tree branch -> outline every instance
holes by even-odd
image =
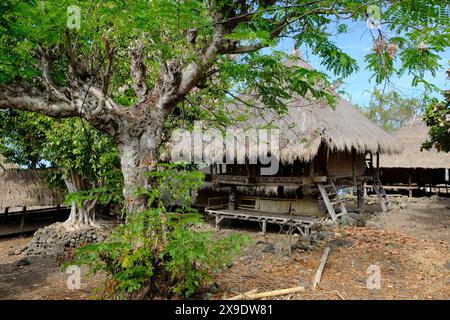
[[[2,92],[0,95],[0,109],[5,109],[12,108],[26,111],[37,112],[51,117],[58,118],[63,118],[74,117],[78,115],[78,111],[73,107],[69,104],[65,102],[58,102],[50,103],[43,99],[38,97],[34,97],[21,94],[22,95],[14,97],[10,96],[4,96]]]
[[[148,90],[146,83],[147,77],[147,70],[146,66],[144,62],[144,55],[143,44],[142,40],[137,40],[134,47],[130,47],[130,53],[129,53],[131,61],[131,68],[130,72],[133,83],[133,88],[137,97],[138,97],[139,101],[143,101],[144,100]]]

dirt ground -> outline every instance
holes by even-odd
[[[227,234],[237,232],[249,235],[253,240],[252,244],[245,248],[238,259],[225,270],[215,276],[215,285],[206,287],[201,297],[212,299],[228,298],[237,294],[255,290],[261,292],[298,286],[302,286],[307,289],[299,294],[277,297],[277,299],[450,299],[450,199],[417,199],[413,201],[403,200],[402,208],[398,207],[387,213],[380,213],[373,216],[367,227],[339,226],[328,232],[329,238],[319,241],[312,249],[304,251],[296,249],[287,254],[288,243],[296,239],[279,233],[275,227],[265,236],[258,235],[257,225],[249,224],[223,228],[219,234]],[[29,242],[29,238],[0,239],[0,299],[92,299],[103,277],[99,276],[92,278],[87,277],[82,269],[81,290],[69,290],[66,283],[69,275],[61,271],[54,258],[30,257],[30,264],[23,266],[17,264],[24,257],[8,254]],[[320,261],[325,246],[330,246],[331,250],[319,287],[315,290],[311,290],[311,281]],[[366,285],[369,265],[379,267],[381,278],[381,288],[369,290]],[[377,211],[376,205],[368,206],[368,211]]]

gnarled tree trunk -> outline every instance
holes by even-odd
[[[69,230],[76,229],[95,227],[101,227],[96,221],[96,215],[95,217],[96,209],[97,199],[90,200],[82,200],[79,206],[76,201],[72,201],[71,206],[71,211],[69,217],[62,225]],[[92,184],[84,179],[79,175],[74,172],[70,172],[65,179],[65,183],[68,189],[69,193],[73,193],[91,189],[92,188]]]
[[[119,152],[122,173],[124,178],[124,192],[125,206],[128,213],[144,210],[148,205],[144,190],[150,190],[151,186],[151,177],[147,174],[156,169],[158,158],[158,149],[161,141],[162,127],[153,122],[151,125],[143,125],[136,128],[132,126],[123,131],[115,137]]]

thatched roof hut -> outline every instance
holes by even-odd
[[[401,128],[394,133],[394,135],[404,146],[404,151],[400,154],[380,157],[380,167],[385,168],[412,168],[435,169],[439,169],[450,168],[450,153],[439,152],[435,149],[421,151],[421,147],[424,141],[426,141],[428,137],[428,128],[420,117],[412,119],[408,126]]]
[[[206,212],[216,216],[216,226],[223,218],[263,221],[263,233],[266,222],[284,224],[287,213],[298,216],[314,217],[311,221],[316,221],[326,211],[334,222],[338,217],[347,213],[344,205],[338,194],[338,189],[356,186],[358,193],[358,207],[362,202],[364,182],[371,182],[378,191],[382,186],[374,176],[373,155],[399,153],[403,146],[392,136],[370,121],[354,106],[339,95],[335,95],[336,102],[332,107],[327,100],[315,98],[308,94],[304,96],[294,95],[288,100],[282,102],[286,107],[286,114],[280,114],[265,107],[264,103],[248,92],[238,96],[237,102],[225,107],[233,120],[235,131],[225,140],[226,148],[223,141],[213,142],[218,134],[209,132],[203,140],[203,150],[200,146],[200,137],[194,137],[192,142],[181,146],[180,140],[172,142],[172,146],[178,143],[176,152],[182,153],[193,145],[195,159],[201,159],[205,152],[212,156],[207,162],[221,164],[226,157],[226,165],[211,165],[211,179],[213,186],[228,187],[228,203],[214,203],[218,198],[211,195],[206,204]],[[289,66],[312,70],[312,67],[299,57],[293,57],[284,63]],[[307,218],[295,225],[303,235],[309,233]],[[383,210],[387,205],[387,200],[379,195]],[[271,129],[266,131],[255,133],[259,129]],[[242,157],[244,151],[248,159]],[[234,143],[228,148],[231,139]],[[331,92],[332,88],[325,88]]]
[[[62,204],[64,200],[64,197],[63,193],[55,188],[50,188],[46,183],[42,170],[36,169],[27,169],[11,168],[11,165],[6,165],[3,163],[0,167],[0,208],[26,207],[41,206],[53,206]]]

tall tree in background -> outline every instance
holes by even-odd
[[[423,78],[426,71],[437,72],[439,56],[450,44],[449,3],[439,0],[369,1],[355,0],[306,1],[290,0],[196,0],[184,1],[166,0],[116,1],[71,0],[36,1],[5,0],[0,7],[0,109],[11,108],[37,112],[56,118],[82,117],[94,127],[110,135],[118,147],[125,187],[124,194],[129,212],[146,207],[146,199],[132,192],[136,186],[148,188],[152,182],[146,173],[155,170],[165,121],[183,101],[212,100],[205,112],[218,112],[221,104],[244,88],[255,93],[267,107],[283,113],[287,108],[282,102],[295,92],[304,96],[310,93],[316,98],[332,99],[332,92],[316,87],[317,83],[329,83],[325,75],[317,71],[285,67],[281,62],[287,57],[281,53],[263,54],[260,49],[276,46],[282,38],[291,37],[297,46],[306,46],[322,60],[322,64],[337,76],[346,77],[358,68],[355,61],[330,40],[334,32],[347,33],[346,21],[366,22],[368,18],[379,20],[383,30],[370,30],[375,45],[366,58],[368,67],[374,74],[377,84],[394,75],[412,74],[414,86],[421,83],[431,87]]]
[[[409,121],[415,116],[421,115],[423,111],[423,103],[420,99],[414,98],[403,98],[400,93],[393,91],[389,91],[388,93],[384,93],[376,88],[372,94],[372,95],[368,106],[360,106],[360,108],[365,115],[375,123],[387,131],[390,132],[394,131],[408,124]]]

